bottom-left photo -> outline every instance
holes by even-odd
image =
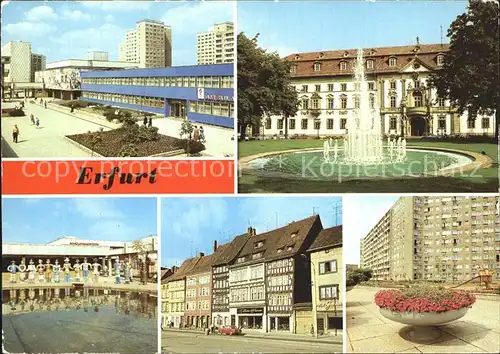
[[[2,352],[7,353],[74,352],[117,353],[154,353],[158,351],[158,269],[157,198],[2,198]]]

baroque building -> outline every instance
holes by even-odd
[[[494,135],[495,116],[483,116],[475,114],[470,120],[467,112],[461,115],[451,106],[449,101],[437,96],[436,90],[429,87],[428,81],[431,75],[442,69],[445,58],[449,48],[449,44],[420,44],[417,36],[417,44],[408,46],[363,48],[364,65],[370,93],[370,107],[380,113],[382,127],[381,131],[386,135],[405,136],[443,135],[458,134],[481,134]],[[288,136],[338,136],[346,133],[347,121],[353,118],[353,110],[359,106],[359,88],[355,86],[353,74],[357,53],[356,49],[291,54],[283,59],[292,63],[291,71],[292,83],[296,90],[300,103],[296,116],[288,118]],[[285,136],[285,122],[282,116],[272,116],[264,119],[261,127],[252,127],[252,134],[262,136]]]
[[[402,197],[393,206],[361,241],[361,267],[373,269],[373,279],[382,280],[420,280],[456,283],[467,281],[477,276],[481,269],[494,270],[496,279],[500,279],[500,241],[499,198],[494,196],[433,196],[431,197]]]

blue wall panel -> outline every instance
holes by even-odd
[[[234,76],[234,66],[231,62],[230,64],[195,65],[189,66],[182,66],[162,68],[129,69],[121,70],[105,70],[87,71],[80,74],[82,78],[115,77],[113,78],[130,77],[185,77],[189,76],[193,77],[208,76]]]
[[[234,119],[230,117],[226,117],[210,115],[192,112],[188,112],[188,119],[192,121],[202,123],[214,125],[229,128],[234,128]]]
[[[198,101],[197,88],[193,87],[169,87],[147,86],[115,85],[93,84],[81,84],[81,91],[105,93],[114,93],[118,94],[131,95],[172,99],[193,100]],[[234,89],[230,88],[204,88],[204,96],[213,95],[228,96],[234,101]]]
[[[165,108],[161,108],[145,106],[136,105],[132,104],[115,102],[89,98],[83,97],[81,97],[80,100],[97,103],[105,105],[108,105],[116,107],[121,107],[127,109],[142,111],[146,112],[155,113],[163,115],[165,114]]]

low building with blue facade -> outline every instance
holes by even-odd
[[[191,121],[229,128],[234,128],[234,64],[216,64],[214,65],[202,65],[173,67],[82,72],[81,100],[130,109],[164,115],[166,117],[186,118]]]

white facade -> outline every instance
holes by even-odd
[[[5,65],[5,73],[4,82],[8,83],[17,82],[31,82],[31,62],[32,56],[31,45],[29,42],[19,41],[11,41],[2,47],[2,56],[10,57],[10,63]]]
[[[141,67],[149,68],[158,67],[167,67],[172,65],[172,34],[171,27],[162,22],[153,20],[144,20],[137,23],[135,29],[127,31],[124,42],[119,45],[120,61],[140,63]]]
[[[197,61],[198,65],[226,63],[230,63],[234,62],[234,26],[232,22],[226,22],[224,23],[216,24],[213,28],[206,32],[200,33],[197,34]]]
[[[88,59],[91,60],[95,60],[108,61],[109,57],[109,56],[108,52],[102,51],[92,51],[88,53]]]

